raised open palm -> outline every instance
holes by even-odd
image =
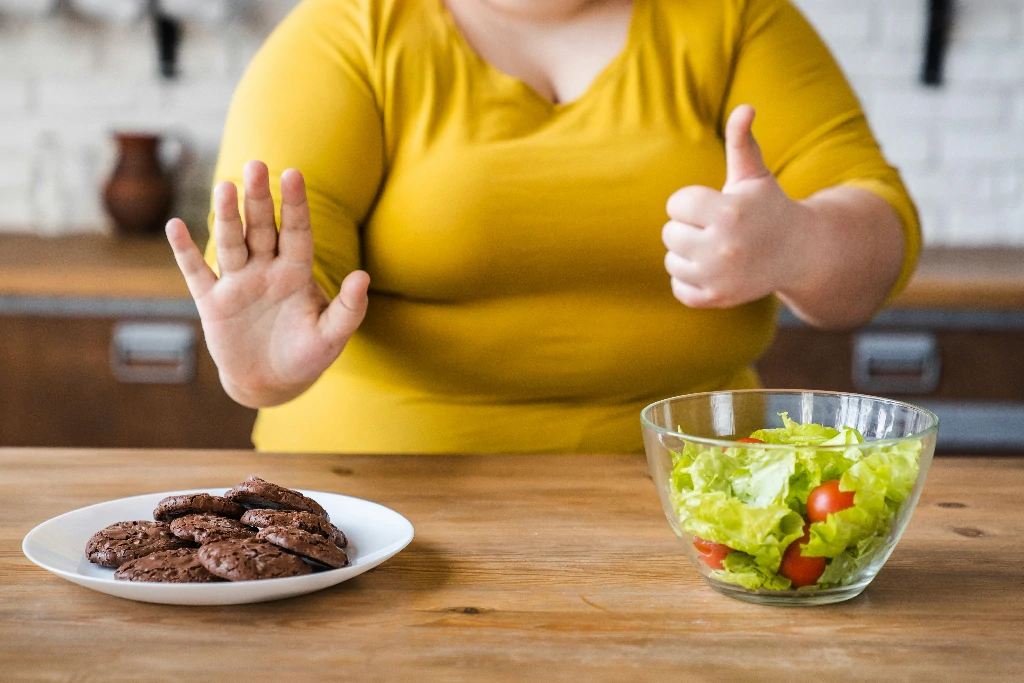
[[[369,275],[357,270],[345,277],[339,295],[330,302],[312,277],[313,245],[309,210],[303,177],[297,170],[286,170],[281,177],[281,230],[277,229],[267,167],[254,160],[244,167],[244,224],[238,208],[237,188],[230,182],[219,183],[214,192],[215,217],[214,230],[220,277],[207,265],[181,219],[171,219],[166,230],[175,258],[198,308],[208,347],[225,389],[234,400],[251,407],[277,405],[296,397],[312,385],[338,356],[365,316]]]

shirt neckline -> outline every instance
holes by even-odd
[[[489,77],[509,83],[526,94],[530,99],[538,102],[553,112],[563,111],[580,106],[586,101],[593,98],[606,82],[611,81],[622,69],[635,50],[638,42],[642,13],[645,8],[645,0],[633,0],[632,12],[624,46],[598,73],[583,92],[576,98],[566,102],[553,102],[525,81],[502,70],[484,58],[469,44],[443,0],[434,0],[450,38],[478,69]]]

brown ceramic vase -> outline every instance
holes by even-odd
[[[118,234],[129,236],[142,236],[160,232],[169,218],[174,194],[173,180],[161,164],[159,157],[160,137],[156,135],[121,133],[115,133],[118,150],[118,158],[116,166],[103,191],[104,205],[114,224]]]

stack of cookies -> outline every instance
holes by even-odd
[[[91,562],[115,569],[115,579],[132,581],[190,583],[255,580],[298,576],[321,570],[347,566],[349,561],[344,549],[348,544],[345,534],[330,522],[329,515],[317,502],[296,491],[251,476],[221,496],[199,493],[166,497],[160,501],[153,513],[154,521],[143,520],[118,522],[94,534],[86,544],[86,555]]]

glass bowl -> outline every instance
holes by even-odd
[[[712,589],[731,597],[760,604],[811,605],[839,602],[860,595],[882,567],[904,531],[919,498],[935,449],[938,419],[932,412],[895,400],[855,394],[810,391],[750,390],[686,395],[655,402],[641,411],[642,429],[650,470],[668,520],[688,557]],[[821,483],[839,478],[839,491],[853,491],[852,506],[811,525],[807,520],[807,494]],[[806,431],[821,443],[808,445],[737,442],[758,430],[784,428],[784,416],[791,421],[790,433],[800,433],[799,423],[813,423],[834,429]],[[807,584],[806,566],[821,568],[821,561],[795,560],[784,552],[792,542],[800,542],[799,555],[825,557],[825,568],[816,582],[797,588],[779,572],[782,558],[789,557],[783,569],[799,583]],[[764,440],[786,439],[774,432]],[[817,519],[821,520],[821,506],[814,504]],[[709,548],[707,542],[723,544]]]

